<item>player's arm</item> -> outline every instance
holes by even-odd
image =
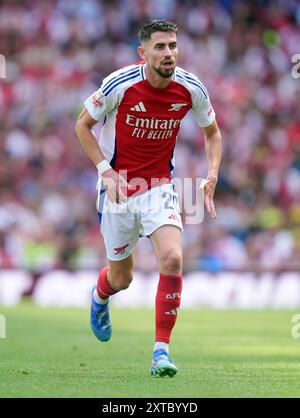
[[[106,160],[99,146],[96,138],[92,131],[93,126],[99,122],[92,118],[85,107],[80,114],[77,120],[76,125],[76,130],[77,136],[82,147],[87,156],[92,160],[96,167],[101,161]]]
[[[119,203],[120,200],[125,200],[125,196],[122,192],[121,187],[127,185],[126,181],[115,171],[112,168],[106,160],[99,146],[96,138],[92,131],[93,126],[99,122],[92,118],[86,108],[84,108],[77,119],[76,126],[76,132],[80,143],[84,151],[93,162],[98,170],[98,174],[103,180],[104,186],[107,192],[108,197],[111,201]]]
[[[192,94],[193,111],[197,121],[204,131],[206,152],[208,161],[208,173],[204,187],[204,199],[206,208],[211,218],[214,219],[217,217],[213,199],[214,197],[214,193],[218,178],[219,169],[221,158],[221,135],[216,120],[215,113],[210,101],[208,93],[204,85],[194,76],[194,84],[189,86]]]
[[[208,162],[208,173],[206,178],[207,182],[204,188],[204,195],[205,205],[208,212],[211,218],[214,219],[217,217],[215,208],[214,203],[214,194],[218,178],[220,164],[221,160],[222,150],[222,145],[221,134],[215,119],[209,126],[203,128],[205,135],[205,145]]]

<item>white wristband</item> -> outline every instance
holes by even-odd
[[[111,164],[110,166],[109,162],[105,159],[103,160],[99,163],[97,165],[98,175],[102,176],[104,172],[110,169],[112,169]]]

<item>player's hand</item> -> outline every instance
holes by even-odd
[[[212,220],[217,218],[217,216],[214,204],[214,194],[217,182],[217,178],[210,176],[212,177],[208,177],[204,180],[202,182],[200,186],[203,189],[204,193],[204,198],[205,206]]]
[[[103,173],[102,180],[103,178],[104,187],[107,193],[107,196],[109,200],[115,203],[125,202],[127,198],[125,190],[131,187],[129,185],[126,181],[122,176],[113,169],[109,169]]]

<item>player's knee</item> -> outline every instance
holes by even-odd
[[[180,249],[178,249],[174,248],[166,252],[161,259],[161,266],[162,270],[168,274],[178,274],[181,272],[182,268],[182,253]]]
[[[116,273],[111,279],[113,288],[118,291],[127,289],[130,285],[131,282],[133,278],[133,276],[132,272],[118,272],[120,273]]]

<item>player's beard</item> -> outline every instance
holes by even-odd
[[[173,68],[167,69],[163,69],[152,66],[153,70],[159,75],[164,78],[170,78],[173,74],[175,70],[175,65]]]

